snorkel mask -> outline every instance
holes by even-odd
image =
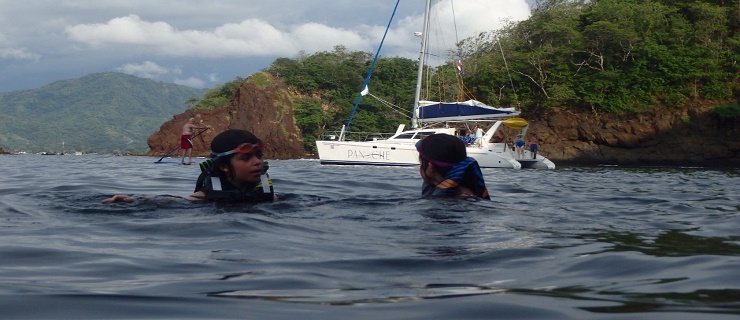
[[[221,152],[222,153],[211,152],[212,159],[214,159],[225,156],[230,155],[235,153],[242,154],[254,153],[257,157],[261,158],[263,154],[264,145],[261,139],[257,144],[247,143],[243,143],[238,146],[234,149],[229,151]]]

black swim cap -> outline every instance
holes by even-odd
[[[455,164],[467,158],[467,152],[465,144],[457,137],[447,134],[434,134],[423,139],[420,152],[425,156],[430,159],[447,163]]]
[[[216,154],[225,152],[233,150],[243,143],[249,143],[256,144],[260,142],[260,141],[255,135],[248,131],[244,130],[235,129],[231,129],[223,132],[219,134],[215,137],[211,143],[211,152]]]

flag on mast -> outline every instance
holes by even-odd
[[[457,70],[459,74],[462,74],[462,64],[461,60],[458,60],[457,63]]]

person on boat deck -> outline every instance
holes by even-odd
[[[507,145],[512,152],[515,151],[515,148],[513,140],[510,138],[508,138],[506,144],[507,142]]]
[[[538,140],[539,140],[535,134],[533,134],[530,138],[529,142],[530,144],[530,150],[532,157],[532,159],[536,159],[538,148]]]
[[[490,199],[481,170],[476,160],[467,156],[466,146],[459,138],[445,134],[433,134],[416,143],[416,148],[419,154],[420,168],[420,174],[423,180],[422,191],[422,198],[429,198],[446,197],[453,198],[473,198]]]
[[[480,148],[482,148],[483,144],[483,130],[481,127],[477,126],[475,126],[475,144]]]
[[[196,182],[195,191],[186,199],[196,201],[201,200],[217,202],[226,202],[247,203],[277,201],[277,198],[274,193],[272,182],[266,172],[267,167],[263,157],[264,143],[249,131],[232,129],[223,132],[216,136],[211,144],[211,159],[199,164],[202,171]],[[121,195],[116,195],[101,202],[105,203],[126,202],[133,202],[137,199],[131,196]]]
[[[521,159],[523,157],[524,151],[524,147],[525,143],[521,134],[518,134],[515,142],[516,144],[516,148],[517,158]]]

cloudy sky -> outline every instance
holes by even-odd
[[[76,78],[90,73],[114,71],[200,88],[208,88],[232,80],[238,76],[245,77],[268,66],[278,57],[295,58],[299,52],[331,51],[336,45],[343,45],[349,49],[375,53],[397,0],[93,0],[0,0],[0,92],[36,88],[58,80]],[[433,23],[443,27],[447,44],[482,32],[499,28],[506,19],[516,21],[529,17],[528,0],[435,0],[433,10],[436,14]],[[424,0],[401,0],[381,55],[417,58],[420,42],[412,33],[421,30]]]

